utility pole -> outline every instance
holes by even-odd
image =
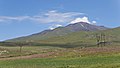
[[[96,38],[98,47],[101,46],[101,47],[106,45],[106,35],[103,33],[99,33],[101,34],[96,34]]]
[[[98,47],[99,47],[100,37],[97,33],[96,35],[96,38]]]

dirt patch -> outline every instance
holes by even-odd
[[[0,58],[0,60],[12,60],[21,59],[25,59],[38,58],[44,58],[57,57],[55,56],[60,55],[58,54],[64,51],[60,51],[58,52],[50,52],[42,54],[37,54],[25,56],[14,57],[6,58]]]

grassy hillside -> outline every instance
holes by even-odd
[[[53,30],[48,30],[47,32],[47,30],[40,33],[38,33],[28,36],[16,38],[15,39],[5,40],[8,42],[26,42],[26,41],[30,42],[34,42],[38,40],[42,40],[47,39],[52,37],[61,36],[74,32],[70,30],[72,29],[67,28],[59,27]]]
[[[44,36],[35,35],[23,38],[14,39],[12,40],[7,40],[10,42],[29,42],[41,44],[49,44],[50,47],[50,44],[53,44],[57,46],[64,45],[62,46],[67,45],[71,46],[70,45],[76,46],[74,45],[83,46],[96,46],[96,40],[97,42],[96,38],[96,34],[99,34],[104,33],[105,35],[105,37],[106,41],[111,43],[115,45],[119,45],[120,41],[120,26],[119,28],[109,29],[110,30],[96,31],[81,31],[77,32],[69,33],[65,35],[58,36],[54,36],[54,34],[50,33],[52,34],[48,36],[47,34],[43,35]],[[64,32],[63,30],[62,32]]]
[[[104,33],[106,35],[106,39],[105,37],[106,41],[113,43],[120,43],[120,28],[113,28],[115,29],[111,29],[102,31],[93,31],[95,32],[84,31],[80,32],[82,31],[78,32],[75,32],[64,36],[60,36],[49,38],[45,40],[40,40],[35,42],[51,43],[62,44],[71,44],[74,45],[72,44],[76,45],[78,44],[79,45],[84,45],[88,44],[91,45],[89,44],[94,45],[96,44],[96,34],[99,34]]]

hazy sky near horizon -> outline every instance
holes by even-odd
[[[71,20],[73,22],[79,19],[80,20],[84,20],[89,22],[90,23],[96,23],[96,25],[103,25],[107,27],[116,27],[120,26],[120,0],[0,0],[0,40],[5,40],[17,37],[29,35],[35,33],[40,32],[46,29],[53,29],[60,26],[64,26],[68,24],[70,24]]]

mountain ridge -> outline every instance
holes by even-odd
[[[19,43],[20,39],[22,41],[31,41],[32,43],[33,39],[35,41],[34,39],[39,40],[43,40],[51,37],[62,36],[75,32],[82,31],[96,31],[109,29],[109,28],[102,26],[100,26],[89,24],[86,22],[77,22],[79,23],[70,24],[64,27],[58,27],[52,30],[45,30],[41,32],[37,33],[27,36],[17,38],[8,40],[5,41],[13,42],[14,41],[18,41]]]

